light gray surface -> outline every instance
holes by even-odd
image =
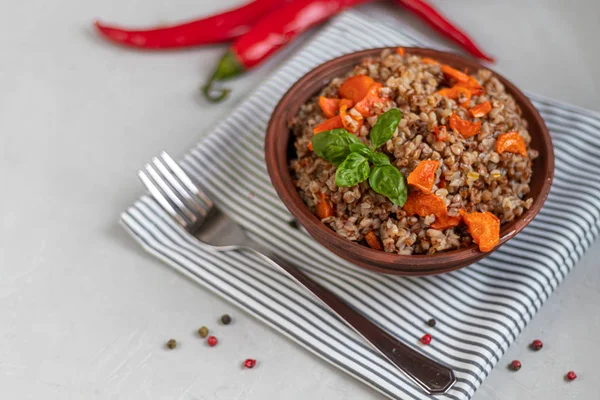
[[[116,223],[119,213],[143,191],[134,173],[145,162],[163,148],[179,156],[221,119],[282,61],[289,50],[234,84],[235,92],[229,102],[214,107],[198,99],[196,89],[224,49],[218,46],[181,52],[143,53],[113,47],[95,38],[88,26],[93,17],[130,24],[173,21],[215,11],[234,5],[240,0],[147,2],[142,0],[44,1],[0,3],[0,49],[0,183],[0,394],[6,399],[242,399],[381,399],[379,395],[172,271],[160,262],[146,255]],[[600,111],[598,67],[600,60],[597,19],[600,7],[596,1],[528,1],[480,2],[464,0],[434,2],[464,26],[500,59],[496,68],[523,88]],[[474,398],[480,400],[596,398],[595,381],[600,317],[596,307],[600,302],[599,246],[597,242],[501,361]],[[370,13],[386,11],[428,35],[430,30],[391,6],[380,4],[363,8]],[[217,348],[208,348],[193,332],[204,323],[214,329],[221,342]],[[544,340],[545,348],[537,354],[527,350],[527,343],[535,337]],[[250,372],[239,367],[245,357],[257,357],[260,365]],[[517,357],[525,365],[519,373],[510,373],[504,366]],[[217,317],[226,311],[235,318],[227,328],[216,323]],[[561,377],[571,368],[577,371],[580,379],[567,385]],[[175,351],[165,351],[162,344],[172,336],[181,343]]]

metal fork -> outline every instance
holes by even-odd
[[[206,245],[209,250],[217,252],[226,252],[244,250],[250,251],[273,267],[283,272],[315,296],[343,321],[353,329],[388,360],[425,391],[429,394],[442,394],[448,391],[456,381],[453,371],[420,353],[395,338],[344,302],[331,292],[318,284],[294,266],[274,256],[266,256],[263,249],[249,238],[238,224],[218,210],[211,201],[165,151],[140,170],[138,175],[150,193],[163,209],[171,215],[180,225]]]

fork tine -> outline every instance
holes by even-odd
[[[181,181],[175,176],[173,172],[164,165],[158,158],[154,157],[152,161],[154,165],[162,175],[169,183],[173,189],[177,191],[181,200],[186,202],[187,207],[192,209],[204,217],[209,213],[206,207],[197,197],[189,193],[182,185]]]
[[[163,151],[160,155],[161,157],[167,165],[179,179],[188,190],[189,192],[193,194],[202,202],[207,206],[207,209],[211,209],[214,204],[208,197],[205,193],[200,190],[197,185],[195,185],[189,177],[177,163],[173,160],[169,154]]]
[[[163,194],[160,189],[156,186],[150,177],[141,169],[138,173],[139,178],[146,187],[152,196],[159,204],[162,208],[166,211],[182,226],[187,229],[189,225],[188,221],[183,218],[175,209]]]
[[[179,210],[178,214],[182,214],[191,224],[191,225],[195,225],[198,221],[199,216],[195,215],[182,201],[180,197],[174,192],[168,184],[163,178],[150,164],[146,164],[145,167],[146,171],[160,190],[165,196],[170,203],[176,206]]]

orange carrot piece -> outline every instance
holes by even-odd
[[[457,97],[456,98],[459,102],[460,105],[466,108],[469,107],[472,95],[471,91],[469,89],[459,86],[455,86],[454,89],[455,89],[457,93]],[[461,98],[461,93],[464,97],[464,100],[460,102]]]
[[[443,199],[433,194],[428,194],[416,191],[414,191],[409,194],[406,202],[403,207],[403,210],[409,215],[418,215],[424,217],[432,214],[435,215],[436,220],[430,226],[434,229],[443,230],[458,226],[462,221],[462,216],[449,216],[448,213],[447,208]]]
[[[476,212],[468,214],[463,210],[461,210],[461,214],[470,234],[472,237],[474,242],[479,245],[479,250],[482,252],[490,252],[499,243],[500,231],[500,220],[493,214],[489,212],[479,213],[481,212]]]
[[[527,157],[527,152],[526,145],[521,135],[517,132],[509,132],[500,135],[497,139],[496,144],[496,151],[499,155],[505,152],[520,154],[525,157]]]
[[[444,64],[441,68],[443,73],[459,82],[468,82],[469,80],[469,75]]]
[[[319,100],[319,105],[324,114],[327,118],[331,118],[336,115],[340,104],[340,99],[334,98],[328,98],[320,95]]]
[[[471,91],[467,88],[456,85],[450,88],[444,88],[437,91],[441,96],[445,96],[452,99],[459,100],[462,93],[465,97],[465,101],[460,102],[460,105],[466,107],[469,105],[472,95]]]
[[[349,132],[354,134],[359,131],[363,124],[363,117],[359,114],[358,116],[351,114],[347,112],[348,105],[343,103],[340,107],[339,114],[343,127]],[[348,116],[351,120],[353,121],[348,121]]]
[[[461,134],[465,138],[471,137],[478,134],[481,126],[481,121],[477,122],[471,122],[466,120],[462,120],[457,114],[453,112],[449,119],[449,124],[451,129],[455,130]]]
[[[372,115],[373,111],[373,107],[375,103],[388,101],[386,98],[380,97],[379,92],[383,85],[380,83],[375,83],[370,87],[368,92],[364,99],[357,103],[354,108],[364,117],[368,117]]]
[[[309,151],[313,151],[313,147],[312,142],[309,142],[307,146],[307,148]]]
[[[366,235],[365,233],[365,239],[367,243],[371,248],[376,250],[383,251],[384,249],[382,244],[380,240],[377,236],[373,231],[369,231]]]
[[[422,160],[417,166],[409,175],[407,179],[408,184],[413,186],[419,189],[425,193],[430,193],[433,187],[435,180],[435,173],[439,165],[439,162],[434,160]]]
[[[409,215],[427,216],[432,214],[437,215],[442,215],[447,213],[447,209],[443,199],[433,194],[427,194],[420,191],[412,191],[408,196],[403,208],[404,211]]]
[[[324,193],[320,192],[319,194],[320,198],[320,202],[315,206],[317,216],[321,219],[331,217],[335,215],[334,209],[333,208],[329,202],[326,195]]]
[[[339,109],[339,115],[341,119],[342,125],[344,128],[350,132],[351,132],[351,129],[348,128],[350,128],[346,118],[348,116],[347,111],[347,105],[345,104],[343,105],[341,105]]]
[[[480,118],[484,116],[491,111],[492,107],[490,102],[489,101],[485,101],[485,102],[479,104],[469,109],[471,116],[476,118]]]
[[[371,77],[364,75],[356,75],[350,77],[340,86],[339,90],[339,94],[341,98],[349,99],[353,101],[353,103],[357,103],[363,99],[367,94],[370,88],[375,82]]]
[[[459,100],[459,104],[465,108],[469,107],[472,96],[472,94],[470,90],[469,89],[458,86],[454,87],[458,93],[457,100]],[[460,94],[464,94],[464,100],[460,101],[461,97]]]
[[[443,96],[455,99],[456,97],[456,90],[453,89],[455,88],[443,88],[439,90],[434,93],[441,95],[439,96]]]
[[[438,126],[434,127],[434,133],[436,137],[436,141],[441,142],[445,141],[447,139],[448,135],[447,129],[445,125],[440,125],[442,126]]]
[[[402,47],[397,47],[396,51],[398,55],[403,56],[405,55],[405,49]]]
[[[315,127],[313,131],[313,134],[317,134],[317,133],[329,130],[343,127],[341,120],[341,118],[339,115],[328,119],[323,122]]]
[[[345,105],[348,109],[352,107],[354,104],[354,102],[352,100],[348,99],[341,99],[339,103],[339,108],[340,108]]]
[[[437,60],[427,57],[423,57],[422,60],[423,63],[426,64],[440,65],[440,61],[439,63]]]
[[[468,80],[463,82],[463,81],[458,82],[455,86],[459,87],[463,87],[471,91],[472,96],[479,96],[483,94],[484,93],[484,89],[474,77],[470,76],[468,76]]]
[[[436,215],[436,221],[430,225],[432,229],[444,230],[458,226],[462,221],[462,216],[458,215],[459,216],[450,216],[446,213],[441,215]]]

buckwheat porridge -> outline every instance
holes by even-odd
[[[492,250],[498,242],[500,225],[513,220],[531,206],[533,200],[529,197],[532,163],[539,153],[528,146],[531,141],[526,122],[513,98],[490,71],[482,69],[470,75],[434,60],[413,55],[399,48],[384,50],[379,57],[365,59],[348,74],[334,79],[316,96],[302,106],[290,126],[294,134],[297,158],[290,162],[296,188],[307,205],[326,225],[343,237],[389,253],[408,254],[428,254],[460,248],[475,242],[483,252]]]

